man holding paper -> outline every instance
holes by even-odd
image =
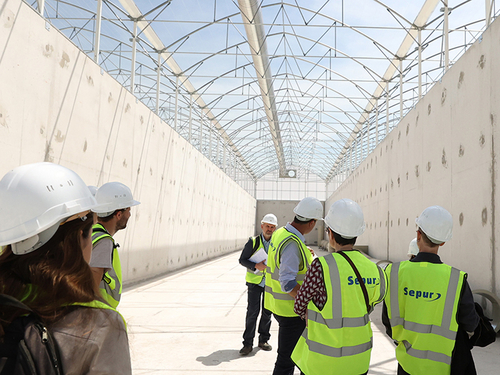
[[[243,348],[238,352],[242,355],[248,355],[253,349],[253,342],[255,334],[258,315],[262,305],[262,313],[258,328],[259,336],[259,346],[262,350],[269,351],[273,348],[268,343],[270,336],[271,316],[271,312],[264,308],[264,297],[265,275],[268,247],[273,233],[276,229],[277,225],[277,217],[273,214],[268,214],[263,217],[261,224],[262,233],[258,236],[250,237],[241,254],[239,261],[240,264],[247,268],[246,277],[246,283],[248,287],[248,299],[245,330],[243,336]]]

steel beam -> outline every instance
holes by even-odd
[[[194,101],[208,118],[212,125],[218,132],[253,178],[256,178],[255,173],[249,166],[248,162],[244,158],[239,150],[219,123],[197,91],[174,59],[172,53],[166,50],[164,45],[149,23],[144,18],[142,14],[133,0],[119,0],[122,5],[132,19],[141,19],[137,23],[139,28],[142,30],[142,35],[144,35],[155,49],[164,51],[161,56],[165,60],[164,64],[168,66],[171,71],[179,78],[181,84],[185,91],[191,95]]]
[[[351,144],[354,140],[359,128],[363,122],[361,121],[366,117],[365,113],[369,113],[373,110],[375,101],[380,98],[388,83],[393,77],[398,68],[398,63],[400,59],[405,57],[415,41],[419,29],[425,27],[426,24],[435,8],[439,4],[440,0],[426,0],[415,20],[408,31],[397,52],[391,61],[385,73],[381,82],[379,82],[376,89],[365,108],[365,112],[361,116],[356,127],[352,130],[351,134],[332,167],[325,180],[327,181],[332,178],[336,167],[349,150]]]
[[[95,24],[94,46],[94,61],[98,64],[99,64],[100,42],[101,32],[102,10],[102,0],[97,0],[97,8]]]
[[[271,135],[278,160],[280,172],[282,175],[286,174],[286,166],[277,112],[271,72],[263,23],[260,5],[260,1],[254,0],[238,0],[238,2],[252,56],[255,69],[268,122]]]

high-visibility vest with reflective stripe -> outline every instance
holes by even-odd
[[[246,277],[246,282],[254,284],[260,284],[265,274],[265,270],[254,273],[255,272],[247,268]],[[256,245],[256,241],[258,241],[259,245],[258,244],[259,247],[253,252],[252,256],[256,253],[261,249],[265,249],[264,245],[260,236],[257,236],[252,238],[253,242],[253,249],[255,249]]]
[[[458,327],[457,314],[462,288],[467,274],[446,264],[437,264],[426,262],[416,262],[404,261],[400,263],[389,264],[386,270],[389,291],[386,298],[386,303],[392,330],[392,338],[398,342],[396,350],[396,358],[405,371],[411,374],[450,374],[451,368],[451,358],[455,343]]]
[[[101,293],[103,297],[109,305],[115,308],[118,306],[122,291],[122,279],[121,264],[117,248],[118,247],[115,243],[113,238],[102,225],[98,223],[93,226],[92,245],[94,246],[101,240],[108,237],[113,242],[112,265],[112,269],[105,272],[99,286]]]
[[[279,271],[281,259],[281,254],[284,248],[292,242],[296,242],[301,259],[298,273],[296,277],[296,281],[300,286],[302,284],[306,273],[313,259],[312,254],[299,237],[282,227],[274,232],[268,248],[268,256],[266,272],[265,291],[265,295],[264,304],[265,308],[280,316],[289,317],[296,317],[294,310],[294,298],[289,294],[281,290],[281,286],[279,280]]]
[[[369,366],[372,344],[372,331],[363,292],[354,271],[348,262],[340,254],[334,253],[319,258],[322,268],[327,298],[325,305],[321,311],[316,306],[313,301],[309,301],[307,315],[308,323],[292,354],[292,359],[305,374],[327,374],[358,375],[367,371]],[[368,295],[369,302],[371,306],[382,301],[386,291],[386,279],[383,270],[356,250],[346,252],[356,266],[365,283]]]

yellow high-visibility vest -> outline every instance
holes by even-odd
[[[246,282],[259,285],[265,275],[265,270],[254,273],[255,272],[247,268],[246,277]],[[258,246],[257,248],[252,255],[252,256],[256,253],[261,249],[265,249],[265,247],[260,236],[260,235],[252,238],[253,242],[253,249],[255,249],[257,245]],[[258,244],[256,243],[258,240]]]
[[[299,285],[302,284],[306,273],[313,259],[312,254],[299,237],[289,231],[284,227],[278,229],[274,232],[269,245],[268,252],[268,256],[266,272],[265,293],[265,297],[264,304],[265,308],[280,316],[289,317],[294,317],[298,315],[293,311],[294,303],[294,298],[290,295],[282,291],[279,279],[279,272],[282,250],[292,241],[296,243],[301,257],[301,260],[296,280]]]
[[[101,224],[98,223],[93,226],[92,242],[93,247],[98,242],[104,238],[110,238],[113,242],[112,265],[112,269],[108,270],[104,275],[99,286],[102,296],[109,305],[116,309],[120,301],[122,290],[122,275],[120,258],[119,257],[117,247],[113,238]]]
[[[318,258],[322,267],[327,299],[322,311],[318,309],[313,301],[309,301],[307,315],[308,323],[293,352],[291,358],[305,374],[329,374],[358,375],[367,371],[369,366],[372,344],[372,330],[363,291],[352,267],[342,255],[335,253]],[[367,290],[369,303],[372,306],[382,301],[386,291],[386,279],[383,270],[357,251],[346,251],[345,253],[355,264],[365,284]]]
[[[405,371],[411,374],[450,374],[452,353],[454,348],[458,327],[457,315],[458,307],[466,273],[445,264],[437,264],[426,262],[416,262],[404,261],[399,263],[391,264],[386,268],[389,292],[386,298],[386,303],[392,330],[392,338],[398,342],[396,350],[396,358]]]

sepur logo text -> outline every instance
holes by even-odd
[[[425,299],[429,302],[435,301],[441,298],[441,293],[425,291],[416,290],[408,289],[408,287],[404,287],[404,295],[408,295],[417,299],[421,298]]]
[[[366,286],[374,286],[379,284],[379,278],[365,278],[363,277],[362,279]],[[348,285],[354,285],[354,284],[358,285],[360,284],[358,278],[356,277],[350,276],[346,279],[348,280]]]

